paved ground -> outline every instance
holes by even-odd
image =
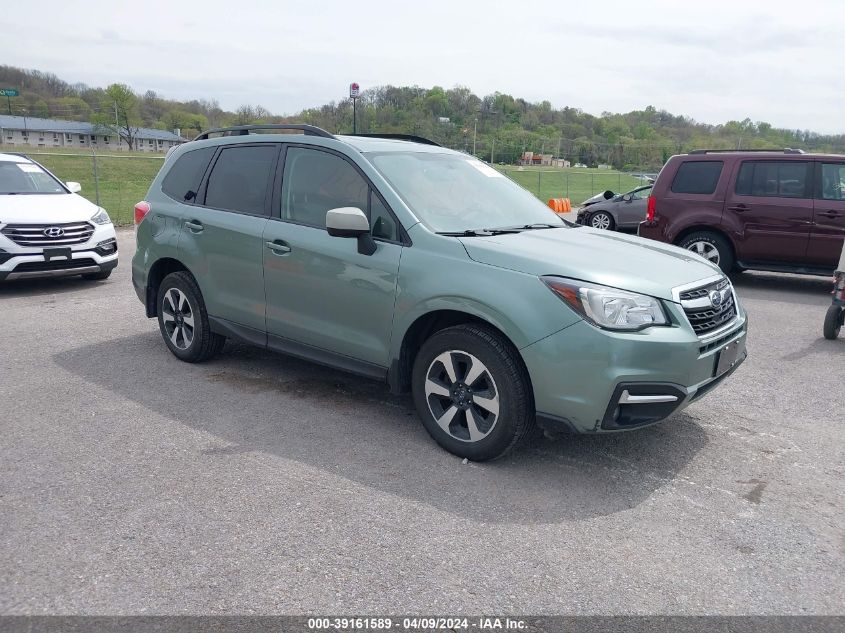
[[[106,283],[71,280],[6,284],[0,296],[0,613],[386,613],[844,613],[843,426],[845,339],[830,343],[820,338],[829,280],[760,274],[740,275],[736,286],[751,316],[750,359],[725,385],[671,421],[649,429],[612,437],[537,438],[504,462],[465,465],[434,445],[415,418],[409,400],[389,397],[382,385],[231,343],[222,357],[200,367],[180,363],[164,348],[154,321],[145,320],[128,278],[133,233],[120,232],[122,264]]]

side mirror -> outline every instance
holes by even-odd
[[[633,197],[632,194],[627,194],[623,196],[622,199],[625,202],[632,202]]]
[[[65,184],[68,189],[71,193],[78,193],[82,190],[81,183],[73,181],[69,181],[65,183]]]
[[[351,238],[358,238],[358,253],[371,256],[376,250],[376,245],[371,235],[369,222],[363,211],[355,207],[342,207],[329,210],[326,214],[326,229],[329,235],[334,237]]]

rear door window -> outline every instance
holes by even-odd
[[[189,202],[196,197],[202,178],[216,148],[210,147],[187,152],[178,157],[162,181],[162,191],[171,198],[181,202]]]
[[[672,183],[671,191],[675,193],[690,194],[712,194],[716,189],[723,167],[723,161],[686,161],[681,164]]]
[[[205,198],[205,206],[213,208],[257,215],[266,215],[268,208],[266,201],[275,167],[275,162],[279,147],[274,144],[254,145],[226,147],[222,150],[213,167],[208,179]]]
[[[743,161],[736,182],[735,191],[737,195],[765,197],[811,198],[808,186],[812,179],[808,177],[811,163],[807,161]]]

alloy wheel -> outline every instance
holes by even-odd
[[[174,346],[180,350],[184,350],[191,346],[194,336],[194,314],[190,304],[185,294],[177,288],[171,288],[165,293],[162,305],[162,318],[166,335]]]
[[[594,228],[605,230],[609,230],[611,223],[611,219],[609,215],[605,213],[598,213],[593,215],[590,221],[590,225]]]
[[[450,350],[442,353],[433,360],[427,369],[424,390],[428,407],[438,426],[451,437],[464,442],[479,442],[491,433],[499,417],[499,394],[494,380],[488,369],[477,357],[461,350]]]
[[[712,243],[700,240],[691,243],[687,245],[687,249],[694,252],[705,259],[706,259],[714,264],[718,265],[720,261],[720,255],[718,250]]]

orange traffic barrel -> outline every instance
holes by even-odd
[[[571,203],[569,198],[553,198],[548,201],[548,206],[556,213],[567,213],[572,210]]]

